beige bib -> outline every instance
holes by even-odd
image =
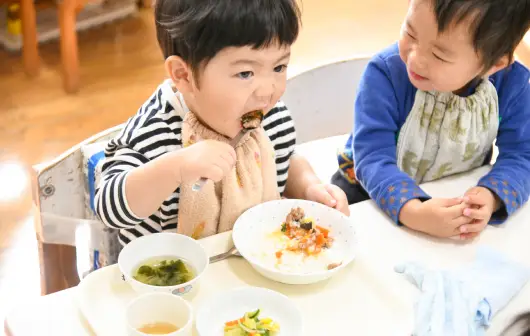
[[[280,195],[278,191],[276,167],[274,157],[274,151],[270,140],[261,127],[247,133],[235,148],[237,159],[236,165],[233,170],[218,183],[208,181],[200,191],[193,191],[192,186],[196,181],[182,184],[180,188],[179,213],[177,232],[190,236],[196,239],[231,230],[237,218],[245,211],[254,206],[267,201],[279,199]],[[206,127],[198,120],[193,112],[187,112],[182,127],[182,142],[185,147],[202,140],[215,140],[229,143],[230,140]]]

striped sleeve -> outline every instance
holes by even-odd
[[[172,108],[162,100],[162,90],[159,89],[140,109],[137,114],[128,121],[122,132],[109,142],[105,150],[105,161],[102,167],[102,176],[95,194],[95,209],[98,216],[103,223],[109,227],[127,230],[121,231],[122,235],[130,235],[130,237],[121,237],[123,241],[147,234],[160,231],[162,221],[158,212],[146,218],[141,218],[134,214],[128,204],[125,190],[126,180],[130,171],[168,152],[181,148],[180,134],[182,118],[174,114]]]
[[[107,148],[106,154],[107,158],[102,168],[102,177],[95,194],[95,210],[101,221],[109,227],[121,229],[124,228],[132,228],[143,220],[135,215],[131,210],[126,199],[125,188],[125,181],[130,170],[148,162],[147,158],[141,154],[128,147],[124,146],[122,147],[117,147],[110,155]],[[113,146],[115,140],[111,140],[108,147]]]
[[[296,144],[296,133],[293,120],[291,116],[290,112],[283,102],[279,101],[273,109],[268,113],[266,115],[263,122],[263,126],[274,147],[277,175],[278,190],[282,196],[287,182],[290,159],[294,152]]]

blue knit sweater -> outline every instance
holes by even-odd
[[[365,71],[359,87],[355,104],[354,130],[348,140],[344,150],[339,156],[339,165],[345,176],[354,184],[354,177],[358,180],[380,207],[385,212],[397,223],[402,206],[408,201],[415,198],[425,200],[430,198],[415,182],[412,178],[398,168],[396,161],[396,147],[398,134],[413,106],[417,89],[411,83],[408,77],[406,66],[400,58],[397,43],[373,57]],[[496,193],[503,202],[503,207],[493,215],[490,224],[500,224],[527,201],[530,193],[530,71],[521,64],[516,61],[512,66],[491,76],[490,80],[498,91],[500,123],[496,143],[499,149],[499,156],[491,171],[478,181],[478,185],[486,187]],[[475,88],[471,87],[467,95],[472,94]]]

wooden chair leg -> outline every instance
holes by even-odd
[[[38,40],[36,22],[36,10],[33,0],[21,0],[21,17],[22,25],[23,47],[23,56],[25,71],[28,76],[36,76],[39,72],[40,63],[38,49]]]
[[[76,26],[76,10],[77,4],[75,0],[63,0],[59,6],[59,22],[61,38],[60,44],[63,69],[63,81],[66,92],[71,93],[78,91],[80,82],[79,61]]]
[[[39,242],[39,250],[41,273],[41,292],[43,296],[76,286],[79,282],[79,278],[77,274],[76,263],[76,252],[75,247],[63,245],[49,244]]]

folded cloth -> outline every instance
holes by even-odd
[[[415,319],[414,336],[468,336],[483,335],[493,316],[509,302],[530,279],[530,269],[509,260],[497,252],[488,248],[482,247],[477,250],[476,260],[466,267],[456,270],[431,270],[419,263],[406,263],[395,267],[395,271],[403,274],[422,291],[419,299],[415,305]]]

